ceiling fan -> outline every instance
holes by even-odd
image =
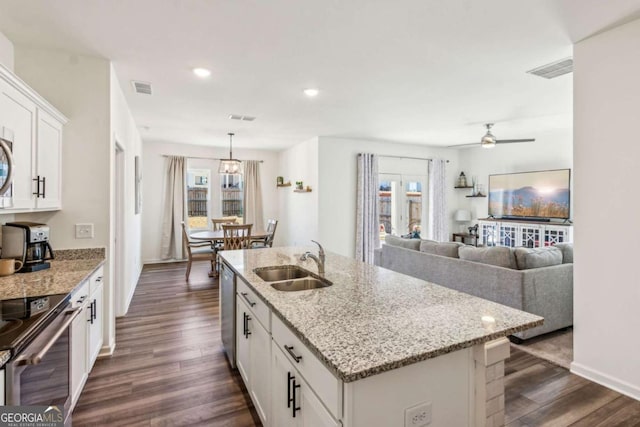
[[[496,144],[517,143],[531,142],[535,141],[535,138],[521,139],[511,139],[499,140],[491,133],[491,129],[494,124],[492,123],[485,124],[487,131],[485,135],[481,139],[479,143],[481,147],[486,148],[493,148]],[[476,146],[478,145],[477,141],[476,143],[464,144],[448,146],[449,147],[455,147]]]

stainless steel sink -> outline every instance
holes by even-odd
[[[327,287],[332,285],[333,283],[325,279],[320,279],[313,277],[307,277],[307,278],[271,283],[271,286],[275,289],[281,291],[298,291],[315,289]]]
[[[254,273],[266,282],[271,282],[281,281],[304,278],[310,276],[311,272],[294,265],[281,265],[283,266],[263,267],[254,269]]]

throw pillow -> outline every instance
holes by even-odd
[[[420,245],[421,239],[408,239],[395,236],[389,234],[385,236],[385,243],[392,246],[402,247],[402,248],[419,251]]]
[[[545,267],[562,264],[563,255],[560,249],[555,247],[543,247],[539,248],[517,248],[514,250],[518,269],[522,270]]]
[[[555,245],[555,247],[560,249],[562,253],[562,263],[564,264],[569,263],[573,263],[573,244],[571,243],[559,243]]]
[[[516,269],[517,267],[513,249],[509,247],[488,247],[478,248],[471,246],[464,246],[459,248],[459,258],[470,261],[493,265],[506,268]]]
[[[465,246],[462,242],[439,242],[431,240],[422,240],[420,244],[420,251],[426,253],[449,257],[458,258],[458,251],[460,247]]]

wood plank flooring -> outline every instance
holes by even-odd
[[[184,280],[185,263],[145,265],[127,316],[116,320],[116,348],[112,357],[98,359],[84,388],[73,415],[73,426],[175,426],[180,425],[199,426],[247,426],[260,425],[258,419],[237,371],[231,371],[223,353],[220,337],[218,313],[218,281],[208,277],[209,262],[194,263],[189,284]]]
[[[116,322],[116,349],[114,355],[97,361],[73,414],[73,426],[259,426],[260,422],[237,372],[230,370],[221,346],[218,313],[218,283],[207,276],[209,263],[194,263],[189,285],[184,280],[185,263],[145,265],[128,314]],[[505,406],[507,427],[553,426],[598,427],[620,426],[640,427],[640,402],[636,401],[574,375],[564,369],[514,348],[505,368],[506,401]]]

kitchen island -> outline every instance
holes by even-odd
[[[294,247],[239,251],[222,251],[223,272],[233,272],[236,281],[235,330],[237,352],[235,360],[263,423],[272,426],[291,425],[394,426],[502,425],[504,417],[503,361],[509,356],[508,335],[541,325],[543,318],[335,254],[327,253],[325,277],[334,284],[324,288],[291,292],[276,290],[253,271],[258,268],[293,265],[317,272],[315,262],[299,260],[302,253],[313,248]]]

